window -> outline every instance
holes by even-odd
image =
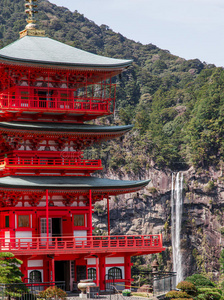
[[[96,269],[94,268],[88,268],[88,279],[96,280]]]
[[[108,276],[109,275],[113,276],[114,279],[122,279],[122,271],[121,269],[117,267],[112,267],[114,268],[110,268],[108,272]]]
[[[5,216],[5,228],[9,228],[9,216],[7,216],[9,215]]]
[[[46,234],[47,232],[47,228],[46,224],[47,226],[46,218],[41,218],[40,221],[40,226],[41,234]],[[52,220],[50,217],[48,220],[48,224],[49,228],[48,227],[49,231],[49,234],[53,233],[52,232]]]
[[[40,271],[36,270],[32,271],[30,274],[30,278],[29,278],[31,283],[40,282],[42,282],[42,275]]]
[[[29,215],[18,215],[18,226],[19,228],[24,227],[30,227],[29,220]]]
[[[74,215],[74,226],[85,226],[85,222],[84,219],[85,221],[84,215]]]

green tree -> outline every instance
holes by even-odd
[[[22,293],[27,291],[27,288],[23,285],[22,284],[22,279],[20,279],[24,276],[20,271],[19,267],[22,263],[22,261],[16,258],[15,258],[14,254],[7,252],[3,252],[1,253],[0,254],[0,283],[5,285],[5,294],[9,296],[19,297]]]

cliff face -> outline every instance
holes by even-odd
[[[221,248],[223,245],[224,223],[223,219],[224,205],[224,178],[222,178],[222,171],[211,169],[206,171],[202,170],[196,171],[192,168],[183,172],[184,179],[183,198],[183,211],[181,235],[181,249],[184,273],[184,277],[192,274],[196,272],[205,272],[210,274],[214,279],[218,279],[219,275],[219,260]],[[166,270],[172,271],[171,222],[171,196],[172,174],[151,167],[149,170],[145,171],[145,178],[151,178],[150,184],[143,190],[138,193],[119,196],[110,200],[110,208],[111,234],[163,234],[163,244],[167,249],[159,258],[160,264]],[[95,205],[94,224],[98,231],[107,233],[107,211],[106,202],[101,201]],[[123,174],[123,179],[136,179],[136,176]],[[144,259],[150,264],[151,259],[150,255]],[[108,172],[107,177],[116,177],[116,175]]]

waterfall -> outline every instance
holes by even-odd
[[[183,185],[183,175],[178,172],[176,176],[175,185],[174,182],[174,174],[172,174],[172,179],[171,200],[171,225],[172,243],[173,265],[173,272],[176,272],[177,274],[176,280],[176,284],[183,280],[183,276],[182,259],[180,244],[181,241],[180,236],[181,232],[182,214],[182,207],[183,201],[182,197]]]

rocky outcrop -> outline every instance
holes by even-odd
[[[184,183],[183,216],[181,236],[181,246],[184,265],[184,277],[196,272],[203,272],[210,273],[214,280],[219,277],[219,262],[220,252],[224,243],[224,177],[222,177],[222,171],[213,169],[207,170],[195,170],[193,168],[183,172],[184,176]],[[160,258],[160,263],[163,264],[165,270],[172,271],[171,222],[171,187],[172,173],[150,168],[145,174],[145,178],[151,178],[151,182],[145,189],[135,194],[130,194],[110,198],[110,207],[111,234],[163,234],[163,244],[167,248]],[[94,223],[99,233],[107,232],[107,211],[106,202],[102,201],[96,204]],[[128,179],[136,179],[136,176],[124,174],[123,178]],[[116,178],[116,174],[107,173],[107,177],[111,177]],[[151,258],[149,256],[145,258],[148,264]]]

